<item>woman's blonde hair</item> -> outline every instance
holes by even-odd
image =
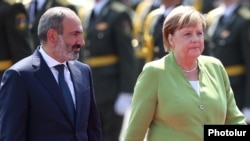
[[[204,31],[206,27],[206,22],[204,16],[192,6],[185,6],[181,5],[173,9],[166,18],[164,22],[162,30],[164,47],[167,52],[171,51],[171,45],[169,42],[168,37],[171,33],[172,35],[174,34],[176,30],[181,29],[185,27],[191,26],[195,26],[198,24],[202,24],[202,27]]]

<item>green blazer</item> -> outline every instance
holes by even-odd
[[[165,140],[174,141],[203,141],[203,125],[208,124],[246,124],[244,115],[239,110],[235,103],[233,91],[232,91],[226,71],[220,61],[212,57],[206,56],[202,56],[198,57],[198,64],[200,72],[199,76],[200,96],[195,91],[185,76],[181,67],[179,67],[172,52],[161,59],[148,63],[144,66],[143,70],[139,76],[135,86],[133,99],[131,107],[131,115],[129,121],[127,130],[125,132],[125,141],[143,141],[145,134],[147,141],[167,141]]]

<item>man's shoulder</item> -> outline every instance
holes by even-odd
[[[66,0],[52,0],[59,5],[63,6],[67,6],[72,4],[70,3]]]
[[[82,69],[90,69],[90,66],[87,64],[77,60],[73,60],[75,61],[69,61],[69,65],[70,64]]]
[[[4,2],[5,1],[0,1],[0,13],[1,15],[7,11],[9,8],[10,10],[10,5],[9,4]]]
[[[15,63],[9,68],[12,69],[20,71],[24,71],[24,69],[27,73],[27,71],[31,71],[33,69],[31,69],[33,66],[33,58],[31,55],[26,57],[22,59],[21,59]]]
[[[51,5],[56,6],[63,6],[69,8],[77,13],[77,6],[73,4],[72,5],[69,1],[65,0],[56,0],[52,1],[55,2]]]
[[[223,13],[223,9],[221,7],[217,7],[213,9],[208,12],[205,17],[206,19],[207,24],[210,25],[215,18],[216,20],[216,17],[218,17]]]
[[[131,16],[132,14],[133,16],[134,11],[131,9],[132,8],[118,1],[112,1],[109,5],[109,9],[113,12],[111,13],[118,15],[116,14],[120,15],[118,14],[123,14],[125,13]]]
[[[238,12],[239,16],[243,18],[245,20],[250,20],[250,16],[249,12],[250,14],[250,10],[247,6],[243,5],[238,9]]]
[[[146,15],[146,20],[145,24],[156,23],[156,19],[157,21],[159,17],[162,16],[163,12],[162,9],[158,8],[156,9],[155,9],[149,12],[147,16]]]
[[[112,3],[111,1],[110,8],[116,12],[122,12],[130,10],[129,7],[122,3],[117,1],[113,1]]]
[[[4,3],[11,5],[15,4],[16,2],[17,4],[17,0],[2,0],[1,4]]]

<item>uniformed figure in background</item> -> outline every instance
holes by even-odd
[[[200,10],[203,14],[206,14],[213,9],[217,7],[218,7],[220,2],[219,1],[221,0],[200,0],[198,1],[202,1],[201,7]]]
[[[137,61],[137,76],[140,73],[146,61],[147,51],[143,48],[142,47],[143,33],[144,23],[147,16],[151,11],[157,8],[159,8],[161,3],[160,0],[142,0],[137,6],[133,15],[133,21],[132,19],[133,25],[133,37],[132,44],[135,50],[135,53]]]
[[[0,0],[0,80],[5,70],[11,66],[14,63],[27,56],[31,54],[34,48],[34,44],[32,38],[32,37],[28,28],[28,19],[26,11],[24,7],[21,3],[16,3],[15,0]]]
[[[79,16],[82,20],[83,24],[83,28],[86,32],[84,37],[86,44],[82,51],[82,53],[80,57],[82,61],[90,65],[92,69],[93,75],[97,106],[99,110],[102,123],[102,128],[104,141],[118,141],[124,113],[130,105],[135,81],[135,56],[132,44],[132,25],[131,8],[130,8],[116,0],[98,0],[92,5],[88,5],[79,10]]]
[[[250,0],[242,0],[244,5],[246,5],[250,10]]]
[[[164,49],[162,35],[162,26],[165,18],[170,12],[173,9],[177,6],[181,4],[182,4],[182,0],[161,0],[161,6],[158,8],[150,12],[146,18],[144,25],[143,38],[142,47],[144,51],[145,49],[146,55],[146,62],[159,59],[167,53]]]
[[[136,9],[139,4],[143,1],[145,0],[120,0],[123,2],[124,1],[128,1],[125,3],[129,3],[129,5],[134,11]]]
[[[31,32],[34,39],[35,46],[36,46],[40,45],[40,42],[38,38],[37,32],[37,28],[39,20],[42,14],[48,9],[52,7],[59,6],[63,6],[68,7],[75,11],[76,13],[77,9],[76,6],[71,4],[66,0],[24,0],[22,1],[25,6],[27,11],[29,14],[29,28]]]
[[[219,58],[222,62],[229,76],[230,82],[235,95],[237,105],[243,112],[246,116],[248,120],[247,122],[250,123],[250,10],[246,6],[241,4],[241,0],[222,0],[222,4],[217,8],[209,12],[207,16],[208,29],[207,30],[207,44],[208,54]]]
[[[194,7],[199,11],[204,14],[205,14],[211,10],[218,6],[218,2],[221,0],[183,0],[183,5],[190,5]]]

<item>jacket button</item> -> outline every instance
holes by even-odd
[[[202,110],[204,110],[204,105],[201,105],[198,107]]]

